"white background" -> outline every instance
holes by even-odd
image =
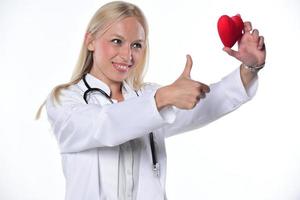
[[[296,0],[271,0],[267,1],[257,0],[214,0],[204,1],[186,0],[182,1],[172,0],[136,0],[132,2],[141,7],[148,19],[150,27],[150,63],[146,80],[163,84],[169,84],[179,76],[184,67],[186,54],[190,53],[194,60],[192,78],[208,84],[217,81],[237,67],[239,63],[222,51],[222,45],[218,36],[216,25],[218,18],[224,14],[233,15],[240,13],[244,21],[250,20],[265,38],[267,49],[266,67],[260,72],[260,86],[255,98],[238,110],[215,122],[201,129],[167,139],[168,162],[167,193],[170,200],[190,199],[213,200],[300,200],[300,169],[299,92],[300,2]],[[34,114],[52,88],[57,84],[68,81],[76,61],[87,24],[94,12],[107,1],[84,0],[0,0],[0,65],[1,69],[0,88],[0,200],[62,200],[64,195],[64,178],[62,172],[58,148],[44,113],[41,120],[34,122]]]

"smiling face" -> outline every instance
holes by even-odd
[[[142,61],[145,55],[145,48],[146,44],[145,37],[145,32],[142,25],[138,21],[135,17],[128,17],[123,19],[112,24],[107,31],[103,33],[103,34],[92,39],[92,37],[88,35],[86,41],[88,49],[93,52],[93,65],[90,72],[91,74],[104,82],[109,85],[117,83],[119,84],[128,77],[133,68],[139,65]]]

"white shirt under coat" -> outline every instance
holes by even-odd
[[[175,107],[170,107],[157,111],[154,95],[159,86],[154,84],[146,84],[139,92],[139,97],[127,83],[123,82],[122,92],[125,100],[121,102],[112,104],[102,95],[96,92],[89,96],[88,100],[89,104],[86,104],[83,98],[83,94],[87,89],[82,80],[78,83],[62,91],[59,103],[54,103],[49,95],[46,106],[49,121],[58,142],[61,154],[63,170],[66,182],[65,200],[108,200],[127,199],[150,200],[166,200],[165,190],[166,174],[166,152],[164,138],[201,127],[234,110],[254,96],[257,88],[257,80],[254,80],[249,89],[245,92],[240,76],[240,70],[237,69],[217,83],[210,85],[211,91],[191,110],[182,110]],[[160,177],[155,176],[152,169],[152,161],[149,137],[150,132],[154,132],[154,138],[160,170]],[[91,87],[100,88],[110,95],[110,88],[105,84],[88,73],[86,80]],[[131,182],[130,176],[132,172]]]

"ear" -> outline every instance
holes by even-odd
[[[87,32],[85,35],[85,43],[84,41],[85,45],[89,51],[94,51],[94,38],[90,32]]]

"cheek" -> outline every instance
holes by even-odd
[[[110,59],[116,55],[116,52],[114,48],[110,45],[106,43],[100,43],[95,49],[95,54],[99,60],[105,61],[106,59],[106,61]]]
[[[142,61],[145,56],[145,51],[139,51],[137,52],[133,52],[132,55],[134,60],[136,64],[139,64],[141,61],[142,63]]]

